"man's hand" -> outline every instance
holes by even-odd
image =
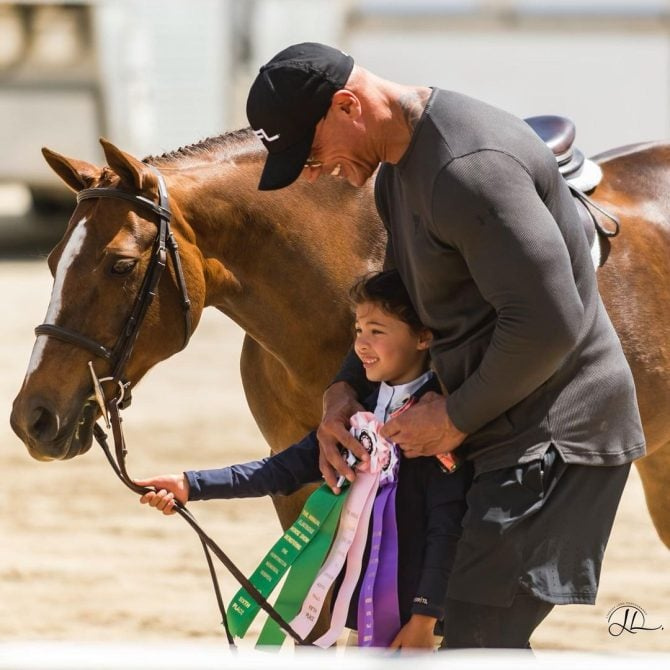
[[[410,619],[400,630],[389,647],[391,649],[419,649],[434,650],[436,645],[433,631],[436,623],[436,618],[424,615],[413,614]]]
[[[338,445],[350,450],[360,460],[364,462],[370,460],[367,452],[362,446],[349,432],[350,418],[355,413],[364,409],[357,400],[354,390],[345,382],[337,382],[329,387],[323,395],[323,417],[317,432],[320,450],[319,461],[319,467],[326,483],[336,495],[342,490],[337,485],[338,476],[342,475],[350,482],[355,479],[354,471],[346,462]]]
[[[141,504],[148,504],[167,515],[171,515],[175,513],[175,499],[184,505],[188,500],[190,488],[186,477],[183,473],[178,475],[163,475],[143,480],[134,480],[138,486],[154,487],[156,491],[149,491],[140,498]]]
[[[383,437],[392,441],[402,449],[405,456],[411,458],[422,456],[432,456],[454,450],[463,442],[467,435],[454,426],[447,413],[446,408],[445,397],[433,392],[428,392],[414,405],[396,417],[388,421],[382,428],[380,432]]]

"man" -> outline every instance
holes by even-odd
[[[451,452],[474,463],[476,477],[468,496],[468,509],[447,594],[444,645],[448,647],[528,647],[531,633],[557,603],[594,603],[603,554],[632,460],[644,455],[644,443],[631,372],[600,298],[586,240],[572,200],[551,152],[522,120],[469,97],[448,91],[403,85],[384,80],[354,64],[350,56],[324,45],[309,43],[288,47],[262,68],[250,91],[246,115],[269,152],[258,188],[268,190],[286,187],[300,176],[311,181],[329,174],[361,187],[378,169],[375,185],[377,207],[389,234],[386,266],[397,266],[422,321],[436,333],[430,355],[447,397],[433,394],[384,426],[384,432],[409,458]],[[340,454],[338,443],[367,458],[347,432],[348,419],[358,408],[363,373],[351,355],[324,396],[324,413],[319,432],[322,476],[335,491],[338,472],[351,480],[354,475]]]

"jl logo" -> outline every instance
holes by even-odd
[[[609,612],[607,620],[609,625],[608,630],[609,634],[616,637],[625,632],[635,634],[640,631],[646,631],[663,630],[663,626],[650,627],[646,626],[646,613],[642,608],[635,604],[630,602],[625,602],[618,605]]]

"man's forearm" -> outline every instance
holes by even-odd
[[[557,326],[555,320],[543,325],[547,331],[532,338],[519,336],[515,342],[508,333],[504,341],[498,341],[495,333],[478,369],[457,388],[450,393],[447,400],[447,411],[454,424],[464,432],[473,433],[531,394],[556,372],[576,343],[581,322],[577,321],[563,328]]]

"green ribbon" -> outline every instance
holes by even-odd
[[[325,483],[308,498],[298,518],[294,523],[273,546],[260,563],[250,578],[251,582],[266,599],[285,574],[315,537],[319,539],[318,546],[327,541],[329,547],[332,540],[333,531],[328,539],[327,534],[323,532],[324,526],[331,517],[335,519],[335,527],[344,500],[346,491],[336,496]],[[240,589],[234,597],[227,610],[227,616],[231,633],[241,638],[245,635],[261,608],[244,589]],[[338,514],[332,514],[333,510],[338,510]]]
[[[274,605],[275,609],[285,621],[290,622],[298,613],[309,589],[313,583],[326,555],[332,544],[333,538],[337,529],[342,507],[350,489],[346,488],[338,497],[330,513],[323,523],[319,531],[314,538],[297,558],[289,571],[286,580]],[[256,646],[269,645],[281,645],[287,635],[274,619],[268,618],[257,641]]]

